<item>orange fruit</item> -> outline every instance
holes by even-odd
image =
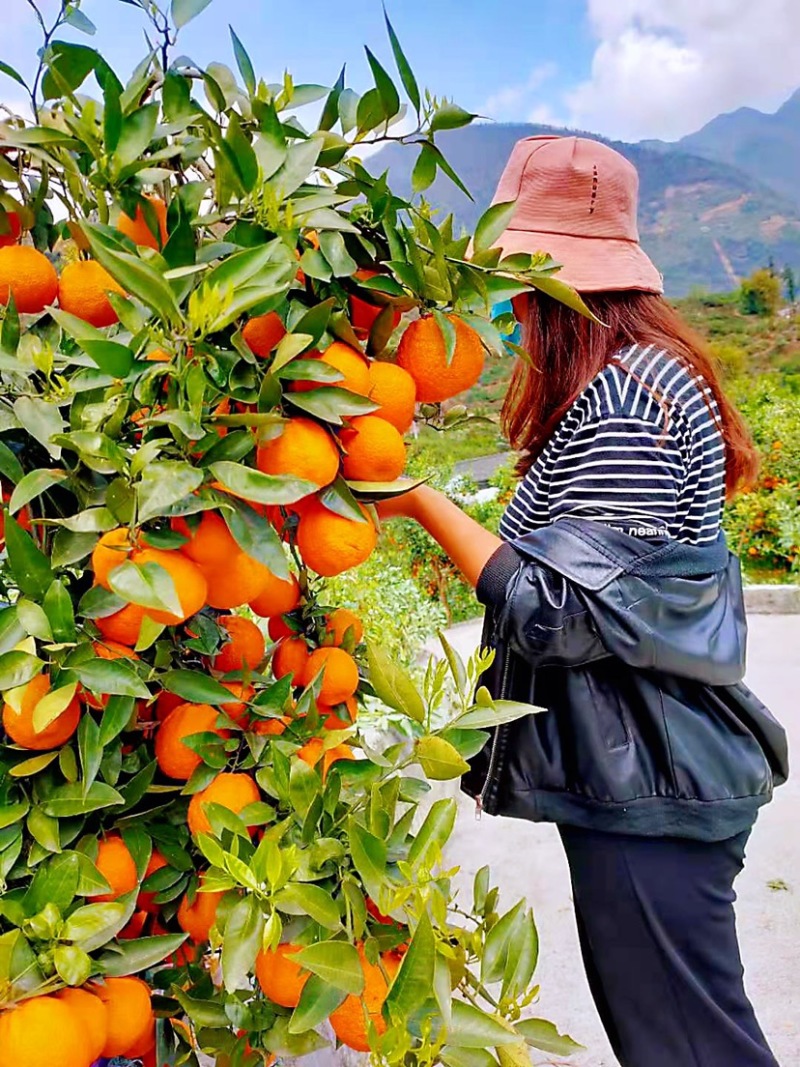
[[[140,605],[130,603],[111,615],[95,619],[95,624],[103,637],[118,644],[134,647],[139,638],[142,624],[147,611]]]
[[[255,670],[264,659],[266,644],[264,636],[258,626],[250,620],[237,615],[222,616],[216,621],[228,633],[228,640],[213,659],[211,665],[214,669],[223,673],[248,669]]]
[[[361,522],[338,515],[315,499],[303,508],[297,534],[297,546],[307,566],[324,577],[333,577],[364,562],[374,550],[377,540],[377,533],[374,523],[365,508],[360,506],[366,521]]]
[[[19,215],[14,211],[5,211],[5,217],[8,228],[8,233],[0,233],[0,247],[4,247],[16,244],[21,234],[21,221]]]
[[[310,976],[310,972],[299,966],[291,957],[300,951],[302,947],[286,943],[278,945],[275,950],[260,951],[256,960],[255,970],[257,979],[265,996],[274,1003],[287,1008],[292,1008],[298,1005],[304,987]]]
[[[337,608],[325,618],[325,635],[331,639],[331,643],[338,646],[343,644],[346,638],[352,635],[355,645],[360,644],[363,638],[363,625],[359,617],[346,608]]]
[[[381,406],[373,414],[382,418],[391,423],[401,434],[405,434],[410,428],[413,422],[416,402],[416,383],[409,373],[397,364],[380,361],[372,361],[369,368],[369,381],[368,398]]]
[[[163,722],[171,711],[177,707],[185,703],[185,699],[172,692],[163,689],[158,695],[155,705],[156,710],[155,713],[156,719]]]
[[[272,311],[264,315],[254,317],[248,320],[243,329],[242,334],[244,340],[255,355],[264,358],[268,357],[286,333],[286,329],[277,312]]]
[[[401,434],[392,424],[381,418],[373,415],[365,415],[352,418],[348,427],[341,431],[340,438],[345,449],[343,472],[346,478],[357,481],[390,482],[399,478],[405,468],[406,450]]]
[[[335,705],[344,702],[356,692],[359,682],[358,667],[353,657],[341,648],[335,647],[323,647],[311,652],[306,669],[307,685],[321,672],[322,680],[319,699],[322,703]]]
[[[108,1031],[106,1043],[101,1054],[105,1057],[126,1056],[128,1050],[135,1047],[147,1034],[152,1023],[153,1017],[149,988],[145,982],[135,977],[105,978],[105,982],[94,987],[95,995],[106,1005]]]
[[[257,454],[257,467],[262,473],[276,475],[289,475],[312,482],[316,486],[321,487],[333,481],[339,472],[340,456],[335,441],[329,432],[316,422],[305,418],[294,418],[285,423],[281,434],[267,441],[259,447]]]
[[[109,576],[112,570],[126,561],[134,547],[130,541],[130,530],[125,527],[119,527],[102,535],[92,553],[91,560],[95,583],[106,589],[110,589]]]
[[[260,800],[260,793],[254,780],[247,774],[235,772],[222,772],[214,778],[206,788],[193,795],[189,804],[187,820],[191,834],[211,833],[211,826],[204,808],[206,803],[216,803],[237,814],[249,805]]]
[[[351,697],[337,705],[324,704],[318,701],[317,706],[321,721],[326,730],[347,730],[356,722],[358,715],[358,707],[355,699]]]
[[[216,725],[219,715],[216,709],[206,704],[185,703],[174,709],[161,724],[155,737],[155,754],[158,765],[163,774],[174,779],[187,781],[202,762],[202,757],[184,743],[184,738],[201,733],[213,733],[222,738],[230,737],[229,732]]]
[[[15,304],[19,313],[36,314],[42,311],[45,307],[54,303],[58,294],[59,282],[55,269],[46,255],[31,247],[17,244],[0,248],[0,304],[7,305],[9,301],[9,293],[13,292]]]
[[[359,296],[352,294],[349,298],[350,321],[354,331],[359,339],[367,339],[375,321],[383,310],[384,305],[371,303]],[[378,276],[381,272],[368,269],[361,269],[356,272],[354,277],[359,280],[366,280]],[[392,329],[396,328],[400,321],[401,315],[399,311],[395,310],[392,315]]]
[[[145,196],[144,199],[148,201],[155,213],[160,242],[149,226],[141,205],[137,205],[134,219],[122,212],[117,220],[117,229],[137,245],[157,249],[165,244],[168,238],[166,221],[167,215],[167,205],[162,199],[156,196]]]
[[[195,563],[202,565],[220,565],[227,562],[230,556],[242,552],[221,515],[212,511],[205,511],[193,530],[184,518],[172,519],[171,526],[173,530],[190,539],[180,547],[180,551]]]
[[[322,777],[324,781],[332,764],[341,760],[354,760],[355,758],[351,748],[345,744],[336,745],[326,750],[324,748],[324,742],[322,738],[313,737],[296,752],[297,756],[311,767],[315,767],[322,759]]]
[[[35,732],[33,724],[33,715],[40,700],[48,694],[51,688],[50,674],[42,673],[33,678],[25,687],[18,710],[8,702],[4,703],[2,716],[3,726],[8,737],[20,747],[35,751],[45,751],[60,747],[68,741],[76,731],[80,719],[81,707],[77,697],[73,697],[65,709],[43,731]]]
[[[150,563],[158,564],[169,574],[172,579],[181,609],[180,615],[165,611],[148,610],[148,614],[154,621],[170,625],[177,625],[198,612],[206,604],[207,588],[206,580],[199,567],[184,555],[177,551],[169,551],[150,548],[134,551],[131,557],[132,562],[140,566]]]
[[[108,882],[111,888],[109,893],[98,895],[92,899],[96,902],[113,901],[136,888],[138,881],[136,864],[127,846],[119,834],[112,834],[99,841],[95,866]]]
[[[387,1027],[382,1015],[382,1008],[389,990],[389,985],[380,966],[368,962],[361,946],[357,945],[365,980],[364,990],[361,996],[348,995],[341,1005],[331,1013],[329,1020],[336,1036],[344,1045],[361,1052],[370,1052],[365,1015],[365,1011],[379,1035],[384,1033]],[[383,953],[381,960],[389,980],[393,980],[400,966],[400,957],[393,953]]]
[[[153,1018],[149,1026],[144,1032],[142,1036],[127,1050],[125,1058],[129,1060],[139,1060],[155,1049],[156,1036],[155,1023],[155,1018]]]
[[[297,631],[287,624],[282,615],[275,615],[268,618],[268,630],[269,636],[272,641],[276,642],[285,637],[297,636]]]
[[[343,378],[333,382],[297,381],[292,384],[293,391],[304,392],[323,386],[331,386],[366,396],[369,388],[369,365],[367,359],[355,349],[340,341],[334,341],[323,353],[314,355],[307,353],[303,358],[313,358],[332,367],[341,372]]]
[[[310,658],[309,648],[304,638],[298,635],[281,640],[274,651],[272,662],[272,673],[275,678],[278,679],[291,674],[293,686],[304,686],[308,679],[308,669]]]
[[[68,264],[64,269],[59,280],[58,294],[60,308],[98,328],[111,326],[119,320],[106,294],[111,291],[124,296],[125,291],[101,264],[92,260],[80,260]]]
[[[247,713],[247,703],[252,700],[255,695],[255,689],[249,685],[245,685],[241,682],[235,681],[231,682],[222,682],[223,686],[231,692],[237,699],[231,702],[221,705],[222,711],[237,723],[241,721]]]
[[[188,933],[192,941],[198,944],[209,940],[211,930],[216,920],[217,909],[224,894],[223,892],[201,892],[204,875],[200,874],[200,886],[191,901],[188,892],[182,899],[177,914],[177,920],[179,925],[184,932]]]
[[[121,658],[129,658],[137,661],[139,657],[135,651],[127,645],[111,640],[99,640],[92,643],[95,655],[102,659],[111,660]]]
[[[480,378],[484,364],[484,349],[478,333],[454,315],[449,318],[455,329],[456,343],[451,362],[447,363],[445,343],[438,325],[433,316],[424,316],[410,323],[402,335],[397,352],[397,364],[411,375],[416,384],[417,400],[426,404],[444,401],[474,386]]]
[[[160,910],[160,905],[156,904],[154,899],[157,893],[149,891],[140,891],[137,898],[137,908],[149,914],[157,914]],[[157,848],[153,848],[151,855],[143,876],[142,882],[155,872],[168,866],[168,862],[164,856],[159,852]]]
[[[279,616],[295,610],[299,604],[301,595],[300,588],[297,578],[291,573],[288,580],[280,579],[270,571],[270,578],[258,596],[248,604],[255,614],[264,617],[270,617]]]
[[[278,736],[284,733],[287,726],[292,720],[288,717],[280,718],[251,718],[248,728],[250,731],[259,736]]]
[[[82,1025],[86,1042],[86,1050],[89,1064],[100,1057],[106,1042],[108,1029],[106,1009],[101,1000],[85,989],[68,987],[59,991],[55,998],[69,1008],[71,1014]]]
[[[155,348],[143,356],[145,361],[160,362],[170,362],[172,357],[163,348]]]
[[[87,1067],[87,1056],[91,1038],[87,1034],[81,1015],[73,1012],[69,1005],[52,996],[36,996],[0,1013],[0,1067],[42,1067],[43,1062],[49,1067]]]
[[[206,579],[207,587],[206,601],[209,605],[220,610],[228,610],[242,606],[257,598],[271,578],[271,572],[261,562],[240,551],[226,559],[221,559],[215,565],[205,564],[198,565]]]

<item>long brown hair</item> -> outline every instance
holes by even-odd
[[[564,415],[589,382],[626,347],[635,343],[663,348],[706,381],[717,403],[721,431],[726,449],[726,487],[729,498],[742,486],[754,480],[758,469],[758,456],[745,423],[721,387],[714,360],[702,339],[685,323],[677,312],[658,294],[632,291],[583,294],[583,299],[603,326],[539,292],[514,299],[515,310],[522,326],[522,343],[532,363],[519,359],[513,373],[501,414],[502,428],[512,447],[521,454],[516,469],[521,476],[531,467]]]

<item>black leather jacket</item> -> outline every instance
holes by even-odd
[[[484,644],[497,650],[495,661],[483,680],[495,697],[530,702],[547,710],[499,727],[464,777],[463,787],[487,813],[649,836],[668,835],[720,841],[752,825],[758,811],[788,774],[786,734],[767,708],[743,685],[746,632],[740,572],[722,537],[713,547],[693,547],[669,540],[646,541],[587,520],[565,519],[501,547],[486,566],[478,584],[478,596],[487,607]]]

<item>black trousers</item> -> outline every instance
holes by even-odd
[[[745,992],[734,914],[734,880],[742,869],[748,832],[716,844],[677,838],[644,838],[562,826],[560,830],[571,872],[574,903],[585,968],[596,1006],[621,1067],[778,1067]]]

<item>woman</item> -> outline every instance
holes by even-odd
[[[463,782],[481,810],[558,825],[571,871],[574,903],[587,977],[609,1038],[622,1067],[776,1067],[745,992],[733,911],[733,886],[757,812],[786,774],[785,735],[770,714],[744,686],[744,616],[739,572],[719,530],[724,498],[754,476],[757,461],[747,430],[722,392],[705,349],[663,299],[661,277],[637,243],[637,172],[624,158],[602,144],[578,138],[533,138],[517,143],[497,190],[497,201],[517,200],[516,216],[498,243],[507,254],[546,248],[563,267],[560,277],[580,292],[602,326],[539,293],[515,298],[515,308],[531,363],[517,363],[503,410],[504,430],[520,457],[521,481],[502,521],[500,539],[478,526],[443,495],[426,486],[381,506],[383,516],[402,515],[419,521],[457,564],[487,607],[485,641],[497,653],[486,680],[494,696],[527,701],[546,710],[499,728]]]

